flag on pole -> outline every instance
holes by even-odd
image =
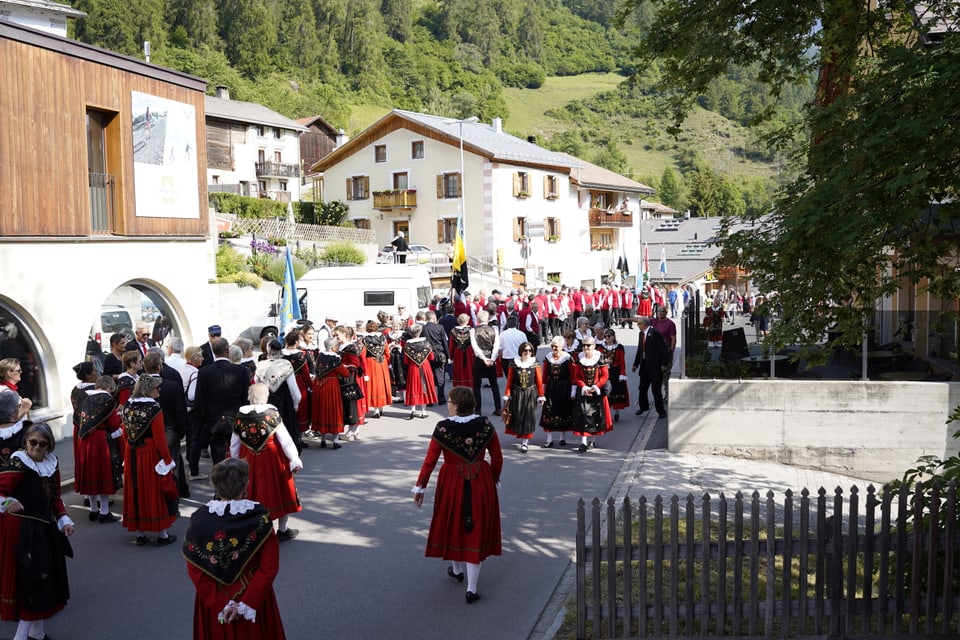
[[[621,256],[618,262],[618,268],[621,273],[621,276],[625,278],[630,275],[629,268],[629,263],[627,258],[625,245],[623,245],[622,248]]]
[[[643,269],[642,278],[644,282],[650,282],[649,252],[649,247],[645,243],[643,251]]]
[[[469,281],[466,252],[464,243],[463,222],[462,215],[458,217],[455,235],[452,263],[452,268],[451,285],[457,293],[464,291],[469,285]]]
[[[302,318],[297,292],[295,276],[292,259],[292,253],[289,245],[286,249],[286,263],[283,281],[282,299],[279,317],[281,331],[283,331],[288,324],[294,321]]]
[[[661,253],[659,268],[662,277],[667,275],[667,266],[665,250],[665,246],[662,246]]]

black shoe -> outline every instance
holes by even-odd
[[[156,543],[157,547],[166,546],[172,544],[177,541],[177,535],[170,534],[166,537],[158,537]]]
[[[456,579],[458,582],[462,583],[464,580],[464,572],[459,573],[455,573],[452,567],[448,565],[447,571],[447,575],[452,578]]]
[[[429,417],[430,416],[426,413],[420,413],[422,414],[418,414],[418,417],[422,419],[425,419]]]
[[[202,458],[208,459],[210,458],[210,454],[208,450],[202,450],[200,454]]]
[[[593,449],[596,447],[596,443],[593,441],[592,441],[587,445],[588,449]]]
[[[526,453],[528,451],[528,447],[526,443],[520,445],[520,450],[522,453]]]
[[[501,415],[501,410],[500,408],[496,408],[492,413],[491,415],[497,416]]]
[[[326,448],[327,445],[326,440],[321,440],[320,447],[322,448]]]
[[[407,417],[404,419],[409,420],[413,420],[415,416],[415,412],[413,411],[411,411]]]
[[[144,536],[137,536],[136,539],[136,545],[139,546],[144,546],[146,543],[146,537]]]
[[[296,538],[299,533],[298,529],[289,528],[283,531],[280,531],[276,534],[279,541],[288,541]]]
[[[99,523],[110,523],[118,521],[120,518],[111,513],[106,513],[108,514],[104,514],[98,515],[97,519]]]
[[[619,422],[620,418],[620,416],[619,412],[616,412],[614,416],[614,422]]]
[[[340,443],[336,441],[335,440],[332,444],[332,448],[335,450],[340,449],[341,447]]]
[[[565,447],[567,443],[566,442],[563,438],[559,442],[559,446],[561,447]]]
[[[380,419],[381,415],[379,411],[374,411],[369,417],[372,419]]]
[[[588,449],[587,445],[585,445],[581,444],[578,448],[578,452],[580,452],[582,453],[587,451]]]
[[[98,512],[92,511],[88,513],[88,520],[92,522],[97,520],[99,516]]]
[[[667,417],[667,416],[666,412],[661,412],[659,413],[658,414],[658,419],[663,419]]]
[[[481,594],[467,591],[465,597],[467,604],[471,604],[477,601],[481,598]]]
[[[649,412],[649,408],[640,408],[642,409],[638,409],[635,413],[635,415],[642,415],[648,412]]]
[[[85,507],[89,507],[90,505],[90,499],[88,498],[84,498],[83,502],[83,506]]]
[[[551,441],[549,442],[547,442],[541,445],[541,448],[552,448],[554,447],[554,443]]]

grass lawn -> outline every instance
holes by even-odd
[[[549,119],[543,117],[547,110],[560,107],[570,101],[588,98],[600,92],[614,89],[625,80],[624,76],[614,73],[589,73],[575,76],[548,77],[543,86],[536,90],[526,89],[506,88],[503,93],[510,113],[503,124],[506,130],[518,136],[537,135],[549,131]]]

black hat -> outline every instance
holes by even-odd
[[[77,376],[78,380],[84,380],[88,375],[94,371],[94,364],[88,361],[84,361],[74,366],[73,369]]]
[[[208,335],[218,337],[221,335],[221,329],[220,325],[212,325],[208,327]]]

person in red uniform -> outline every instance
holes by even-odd
[[[609,378],[608,368],[603,363],[593,337],[587,337],[582,342],[583,351],[576,360],[572,379],[577,388],[574,403],[574,434],[581,437],[582,441],[578,450],[582,453],[596,446],[596,437],[613,429],[608,400],[604,390]]]
[[[124,482],[123,523],[127,530],[137,532],[136,544],[143,547],[146,543],[145,532],[159,532],[156,543],[158,547],[172,544],[177,537],[166,530],[175,522],[177,513],[176,498],[166,498],[161,487],[162,476],[171,473],[175,466],[167,446],[162,412],[158,400],[160,390],[161,378],[143,374],[138,380],[129,399],[123,407],[121,415],[127,442],[124,460]]]
[[[535,356],[533,344],[529,342],[522,342],[518,349],[519,355],[515,358],[512,366],[508,368],[505,394],[503,398],[504,406],[509,408],[509,422],[506,426],[505,434],[516,436],[520,441],[520,451],[526,453],[528,449],[527,441],[533,437],[537,423],[537,408],[545,402],[542,374]]]
[[[491,556],[501,554],[501,535],[498,487],[503,461],[502,453],[496,431],[488,419],[475,413],[475,399],[471,388],[458,386],[450,390],[447,403],[450,416],[438,423],[434,431],[413,492],[413,499],[418,508],[422,506],[425,490],[434,469],[442,454],[443,462],[439,473],[433,512],[427,540],[425,557],[437,557],[450,562],[447,573],[451,578],[463,583],[465,563],[467,582],[466,601],[469,605],[480,599],[478,583],[482,561]]]
[[[355,441],[359,439],[360,427],[364,424],[368,406],[366,399],[366,386],[365,357],[363,343],[356,340],[355,330],[350,326],[340,325],[334,328],[334,336],[338,338],[340,342],[339,353],[345,366],[353,372],[350,381],[355,382],[359,386],[363,393],[359,399],[349,401],[344,399],[344,414],[345,432],[342,439]]]
[[[452,363],[452,386],[473,386],[473,352],[470,340],[470,318],[468,314],[462,313],[457,316],[457,325],[450,333],[448,350],[451,355]]]
[[[603,331],[603,342],[598,345],[598,350],[601,355],[604,365],[608,367],[610,388],[608,400],[611,407],[614,411],[614,421],[619,421],[620,416],[619,411],[630,406],[629,394],[626,374],[625,349],[623,345],[618,343],[614,329],[608,328]]]
[[[431,347],[426,338],[421,337],[422,325],[414,324],[408,328],[408,332],[411,337],[403,345],[403,359],[407,363],[405,405],[412,408],[407,419],[412,419],[416,415],[422,418],[428,418],[425,410],[427,404],[436,404],[437,396],[432,368],[429,363],[433,361],[434,355]],[[422,411],[417,413],[417,406],[422,406]]]
[[[119,520],[109,511],[109,496],[117,492],[109,440],[121,438],[123,431],[122,421],[117,411],[117,403],[113,395],[116,385],[112,377],[108,375],[99,378],[92,389],[86,390],[79,406],[77,456],[75,460],[75,491],[81,495],[89,496],[90,504],[89,520],[110,523]]]
[[[142,360],[143,356],[139,350],[124,351],[122,358],[124,370],[116,379],[116,388],[115,393],[119,407],[125,405],[130,397],[133,389],[142,370]]]
[[[256,502],[244,498],[250,471],[246,461],[229,457],[213,467],[211,481],[217,497],[192,515],[182,549],[189,576],[195,587],[193,626],[193,640],[286,640],[273,585],[279,570],[279,545],[267,509]]]
[[[340,390],[340,377],[349,378],[353,374],[343,363],[337,351],[340,343],[336,336],[325,339],[324,350],[318,354],[316,364],[316,375],[314,381],[312,415],[311,420],[314,431],[319,435],[321,448],[326,448],[328,435],[333,436],[332,449],[341,449],[340,436],[344,430],[344,410],[342,396]]]
[[[251,404],[243,406],[238,410],[234,430],[230,444],[230,457],[244,460],[248,463],[250,479],[246,494],[250,499],[260,503],[267,509],[272,520],[278,520],[278,541],[292,540],[300,531],[287,527],[288,515],[302,510],[293,476],[303,468],[295,443],[283,423],[278,409],[268,402],[270,391],[266,384],[257,382],[248,389],[248,398]]]
[[[7,621],[20,620],[14,640],[26,640],[30,638],[45,638],[44,621],[63,609],[70,596],[65,557],[73,555],[68,542],[58,532],[70,537],[74,531],[74,523],[68,516],[60,494],[60,474],[58,458],[53,454],[55,442],[51,428],[45,423],[35,423],[26,428],[23,439],[24,448],[15,452],[0,468],[0,619]]]
[[[366,334],[362,337],[365,369],[367,377],[366,399],[368,407],[371,412],[370,418],[379,419],[382,415],[383,408],[392,404],[392,397],[390,377],[390,357],[386,338],[380,330],[377,322],[372,320],[366,323]]]

